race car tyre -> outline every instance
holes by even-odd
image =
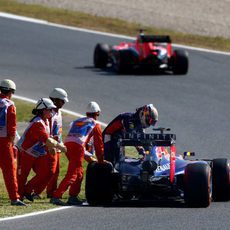
[[[209,165],[204,163],[191,163],[193,164],[188,164],[185,169],[184,180],[184,199],[186,204],[191,207],[207,207],[210,205],[211,201],[211,169]]]
[[[189,66],[188,52],[187,52],[183,50],[175,50],[172,57],[172,70],[174,74],[178,75],[182,75],[187,74]]]
[[[107,44],[103,43],[99,43],[95,46],[94,55],[94,66],[97,68],[105,68],[107,66],[109,59],[110,46]]]
[[[116,51],[114,55],[115,59],[115,62],[113,64],[114,70],[119,74],[124,74],[132,72],[133,70],[134,65],[136,61],[136,57],[134,56],[130,50],[118,50],[120,51]]]
[[[132,193],[126,192],[121,192],[120,194],[119,192],[120,198],[121,200],[125,200],[128,201],[132,199],[134,195]]]
[[[86,176],[85,193],[88,204],[93,206],[98,205],[105,205],[111,203],[113,198],[112,181],[112,171],[113,167],[110,163],[106,163],[100,164],[96,162],[93,162],[88,164],[86,174]]]
[[[212,164],[212,192],[213,200],[216,201],[225,201],[230,200],[230,174],[229,163],[227,159],[223,158],[219,158],[217,159],[213,159]]]

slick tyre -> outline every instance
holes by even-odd
[[[115,71],[119,74],[127,74],[133,72],[134,65],[136,64],[137,60],[137,59],[130,50],[119,50],[114,53],[115,61],[113,64],[113,67]]]
[[[110,48],[108,44],[100,43],[99,43],[95,46],[94,55],[94,64],[95,68],[105,68],[107,65],[109,60],[109,56]]]
[[[112,181],[112,165],[108,163],[104,164],[100,164],[96,162],[95,162],[88,164],[86,175],[85,193],[88,204],[93,206],[98,205],[105,205],[111,203],[113,198]]]
[[[213,159],[212,164],[212,190],[213,200],[216,201],[226,201],[230,200],[230,174],[229,163],[227,159],[223,158],[219,158],[217,159]]]
[[[189,64],[188,53],[186,51],[182,50],[175,50],[172,57],[172,70],[175,75],[183,75],[187,74],[189,66]]]
[[[186,204],[191,207],[207,207],[210,205],[211,201],[211,169],[209,165],[204,163],[191,163],[193,164],[188,164],[185,169],[184,182],[184,199]]]

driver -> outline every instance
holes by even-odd
[[[141,107],[137,109],[135,113],[125,113],[119,114],[116,118],[112,120],[104,130],[103,132],[104,150],[104,154],[105,160],[107,160],[113,163],[113,166],[119,160],[120,154],[119,147],[117,144],[117,142],[120,136],[125,133],[144,133],[144,129],[145,129],[151,126],[154,126],[158,120],[158,113],[157,109],[152,105],[154,104],[149,104]],[[138,152],[143,155],[144,153],[144,148],[142,147],[137,147]]]

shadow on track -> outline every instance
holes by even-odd
[[[139,200],[121,201],[116,201],[111,203],[113,204],[109,205],[105,205],[104,207],[111,207],[109,208],[116,207],[134,207],[134,208],[138,207],[142,208],[143,207],[151,207],[170,208],[185,208],[187,207],[183,201],[181,200],[165,199],[162,199],[158,200]]]
[[[112,208],[119,208],[117,207],[124,208],[147,208],[186,208],[188,207],[184,202],[182,199],[177,199],[173,198],[175,199],[169,199],[147,200],[149,199],[143,200],[123,200],[113,201],[112,203],[104,205],[90,206],[89,206],[87,202],[86,202],[82,205],[85,207],[95,207]]]
[[[175,77],[181,77],[184,75],[175,75],[170,72],[162,71],[137,71],[128,73],[124,73],[120,74],[116,73],[111,67],[107,67],[102,69],[95,68],[94,66],[84,66],[80,67],[80,66],[78,67],[74,67],[74,69],[85,69],[90,70],[95,73],[99,75],[108,76],[112,76],[133,77],[141,77],[145,76],[154,77],[166,77],[170,76]]]

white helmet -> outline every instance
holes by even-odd
[[[140,121],[143,128],[147,128],[152,125],[153,127],[155,124],[158,120],[158,113],[157,109],[152,105],[154,104],[149,104],[147,105],[146,105],[138,109]]]
[[[53,104],[53,103],[51,99],[47,98],[42,98],[40,99],[39,99],[36,105],[36,109],[35,107],[36,110],[45,109],[52,109],[57,107]]]
[[[51,98],[55,98],[63,100],[66,102],[69,102],[67,93],[64,89],[60,88],[54,88],[52,92],[50,93],[49,97]]]
[[[92,101],[87,105],[86,112],[87,113],[97,113],[101,111],[101,110],[97,102]]]
[[[14,90],[15,92],[16,88],[16,84],[11,80],[9,79],[5,79],[3,80],[2,80],[0,84],[0,88],[6,90]]]

